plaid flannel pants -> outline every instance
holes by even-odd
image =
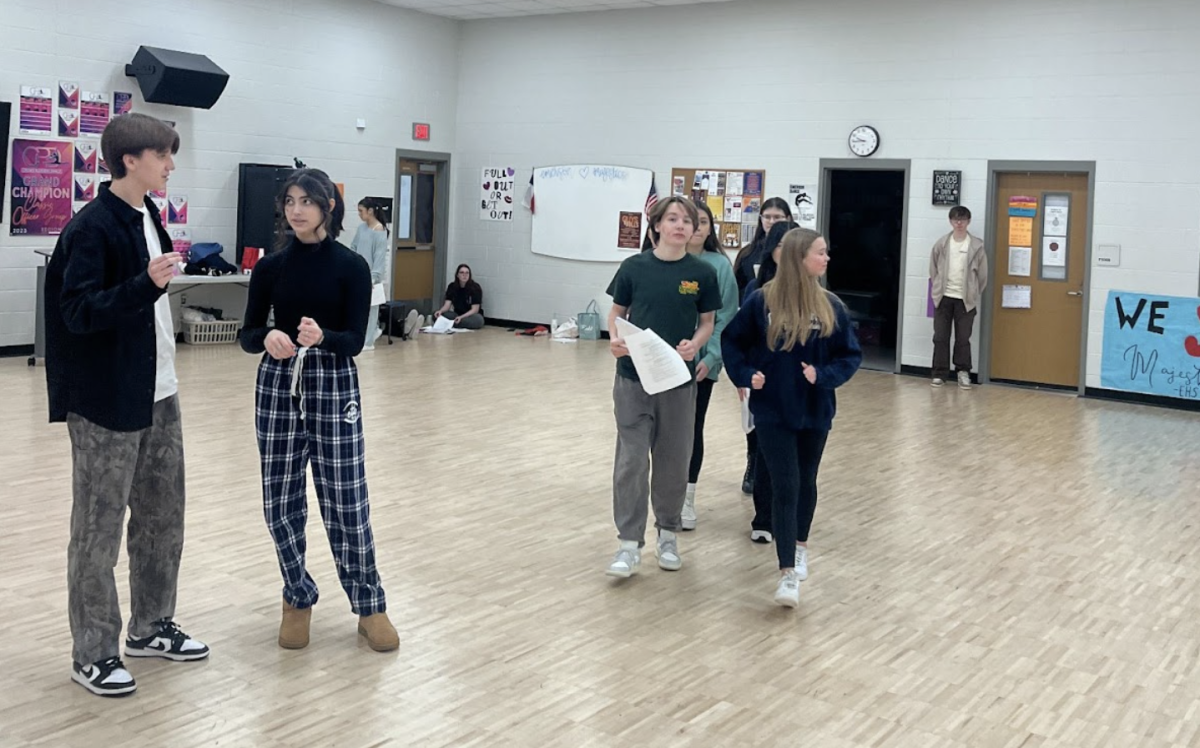
[[[256,391],[256,428],[261,464],[265,518],[275,545],[284,582],[283,599],[295,608],[309,608],[318,601],[318,587],[305,568],[307,504],[306,467],[310,461],[317,498],[341,582],[355,614],[368,615],[386,610],[385,596],[376,567],[366,482],[360,394],[356,366],[351,358],[316,349],[305,349],[292,359],[277,361],[265,354],[259,366]]]

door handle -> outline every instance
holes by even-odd
[[[1083,292],[1081,291],[1067,291],[1067,295],[1077,297],[1081,297],[1083,296]]]

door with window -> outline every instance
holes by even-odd
[[[439,172],[439,164],[400,159],[398,163],[398,198],[396,214],[395,249],[393,267],[393,298],[426,309],[441,297],[440,289],[435,288],[437,247],[443,240],[438,234],[439,216],[436,215]]]
[[[989,375],[992,380],[1074,389],[1079,386],[1083,326],[1087,308],[1084,284],[1088,249],[1085,245],[1090,217],[1088,213],[1088,175],[1084,173],[998,173],[993,207],[995,244],[989,284],[992,289]]]

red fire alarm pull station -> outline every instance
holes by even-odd
[[[413,133],[413,140],[422,141],[428,141],[430,137],[430,125],[426,123],[414,123],[412,131]]]

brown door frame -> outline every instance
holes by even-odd
[[[449,253],[449,232],[451,157],[449,153],[397,148],[393,159],[394,179],[394,203],[391,251],[394,264],[396,250],[395,246],[398,229],[401,178],[398,161],[405,160],[436,164],[435,225],[434,234],[439,240],[434,247],[434,287],[431,291],[432,296],[428,299],[417,300],[437,306],[439,288],[444,289],[447,284],[447,264]],[[389,285],[393,281],[389,278]]]
[[[986,252],[990,268],[995,269],[998,255],[996,243],[997,228],[1005,216],[997,215],[995,203],[998,177],[1002,174],[1086,174],[1088,178],[1087,217],[1084,263],[1080,362],[1078,395],[1083,396],[1086,390],[1086,384],[1093,237],[1096,163],[1092,161],[988,161]],[[991,354],[991,341],[993,329],[993,316],[989,312],[981,319],[980,362],[981,381],[990,382]],[[994,282],[989,282],[981,302],[984,309],[991,310],[997,290]]]

